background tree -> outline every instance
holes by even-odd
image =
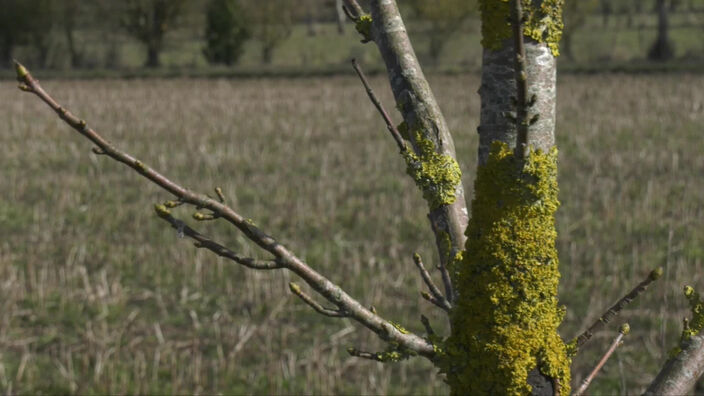
[[[563,8],[564,20],[565,22],[561,42],[561,54],[569,60],[574,60],[574,56],[572,42],[575,32],[585,24],[587,17],[595,11],[599,5],[598,0],[583,0],[581,1],[567,1]]]
[[[291,35],[293,28],[293,18],[294,10],[300,9],[297,5],[291,2],[283,2],[275,0],[245,0],[243,3],[248,18],[251,22],[251,26],[252,37],[261,43],[261,59],[263,63],[270,64],[272,60],[274,50],[280,43]]]
[[[421,0],[414,0],[408,3],[419,19],[427,23],[427,28],[423,33],[429,38],[429,53],[430,57],[434,63],[438,62],[440,55],[450,36],[458,32],[459,28],[466,19],[476,11],[476,6],[475,2],[460,0],[446,0],[438,2],[432,2]]]
[[[659,61],[665,61],[671,59],[674,55],[674,50],[673,45],[669,37],[669,28],[668,5],[666,0],[657,0],[656,3],[655,10],[658,20],[657,36],[655,41],[649,51],[648,56],[649,59]]]
[[[13,49],[19,45],[29,44],[36,50],[37,58],[36,64],[42,67],[46,65],[50,45],[51,33],[54,23],[52,1],[44,0],[1,0],[0,5],[1,10],[0,17],[0,61],[4,66],[11,63]]]
[[[159,55],[163,49],[165,35],[172,27],[182,9],[185,0],[127,0],[122,4],[123,10],[123,16],[121,24],[125,31],[143,44],[146,49],[146,59],[145,66],[150,67],[156,67],[160,66],[160,62]]]
[[[244,12],[238,0],[211,0],[206,11],[206,28],[205,32],[206,46],[204,50],[204,54],[207,60],[211,63],[223,63],[227,65],[232,65],[236,63],[242,55],[244,43],[250,36],[249,30]]]

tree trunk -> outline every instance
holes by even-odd
[[[150,68],[155,68],[160,66],[159,53],[159,48],[154,43],[149,43],[147,46],[147,57],[146,66]]]
[[[534,120],[528,129],[527,142],[531,150],[523,159],[515,155],[517,125],[511,114],[516,114],[517,91],[515,57],[511,28],[506,23],[510,16],[509,2],[482,0],[480,4],[484,50],[480,94],[481,98],[479,164],[465,251],[455,276],[458,299],[451,313],[452,331],[445,346],[446,355],[440,365],[454,394],[570,394],[570,362],[565,344],[557,332],[564,311],[557,303],[558,263],[555,242],[554,213],[557,208],[557,155],[554,145],[557,43],[561,33],[561,0],[543,0],[541,5],[532,1],[522,1],[526,23],[523,27],[526,57],[527,103],[528,116]]]
[[[657,61],[666,61],[672,58],[674,54],[672,44],[669,38],[669,31],[668,12],[665,0],[657,0],[657,4],[656,7],[658,15],[658,34],[655,42],[649,51],[648,58]]]

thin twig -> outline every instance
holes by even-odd
[[[344,0],[345,6],[344,4],[343,9],[353,21],[357,21],[358,18],[364,14],[364,10],[362,8],[356,0]]]
[[[430,323],[428,318],[424,315],[421,314],[420,320],[424,327],[428,336],[434,336],[435,332]]]
[[[525,62],[526,58],[522,24],[523,20],[523,16],[521,0],[511,0],[511,24],[513,28],[513,32],[515,59],[515,77],[517,86],[516,109],[517,140],[516,142],[515,153],[518,158],[524,158],[527,150],[528,134],[528,126],[529,122],[528,115],[527,90],[527,74]]]
[[[600,360],[592,371],[584,380],[581,385],[578,389],[574,394],[574,396],[579,396],[583,394],[600,370],[611,356],[617,348],[622,342],[623,337],[629,333],[630,329],[628,324],[624,324],[619,328],[619,333],[612,343],[607,351]]]
[[[349,314],[351,318],[373,331],[381,338],[386,341],[394,342],[403,347],[431,359],[435,356],[433,345],[418,335],[408,332],[403,332],[378,315],[373,313],[331,281],[316,271],[281,244],[277,240],[260,229],[250,220],[242,216],[229,206],[205,195],[194,192],[173,181],[129,154],[119,149],[104,138],[83,121],[61,106],[45,91],[24,66],[15,61],[17,76],[24,91],[34,93],[60,116],[66,123],[101,149],[109,157],[128,166],[155,184],[177,197],[178,201],[190,204],[198,208],[206,209],[226,220],[242,232],[246,237],[271,254],[280,265],[301,277],[313,289],[330,302]]]
[[[350,355],[355,357],[367,359],[376,361],[383,362],[383,360],[381,356],[377,353],[368,352],[364,351],[357,350],[356,348],[351,347],[347,349],[347,351]]]
[[[426,300],[434,305],[447,312],[449,312],[450,308],[440,300],[439,300],[433,296],[429,293],[422,290],[421,295],[425,300]]]
[[[437,265],[437,268],[440,272],[443,283],[445,290],[446,298],[449,302],[451,304],[455,302],[455,296],[451,278],[449,272],[447,268],[446,263],[441,262],[441,263]]]
[[[424,266],[421,257],[418,253],[414,253],[413,258],[414,262],[418,268],[422,278],[428,287],[433,297],[441,304],[446,308],[444,309],[448,311],[453,307],[450,303],[442,294],[438,287],[434,283],[430,275]]]
[[[315,311],[325,316],[334,317],[347,317],[347,314],[339,310],[332,309],[326,308],[321,305],[315,301],[309,296],[301,290],[300,286],[294,282],[290,282],[289,287],[292,293],[296,295],[307,304],[312,307]]]
[[[651,271],[646,279],[642,281],[608,310],[585,331],[576,338],[576,347],[578,348],[585,344],[593,335],[597,331],[608,323],[627,305],[646,290],[648,286],[660,277],[663,272],[662,268],[658,268]]]
[[[408,151],[401,135],[381,103],[372,90],[367,79],[356,60],[357,59],[352,59],[352,63],[353,67],[365,88],[367,94],[372,102],[383,118],[389,131],[396,142],[401,152]]]
[[[200,248],[204,248],[209,250],[220,256],[231,260],[246,267],[259,270],[267,270],[284,268],[277,260],[268,260],[256,259],[248,257],[242,257],[231,250],[203,235],[187,225],[182,221],[172,216],[170,212],[165,205],[155,205],[155,211],[160,218],[170,223],[173,228],[177,229],[180,235],[184,235],[195,240],[196,247]]]

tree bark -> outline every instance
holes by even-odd
[[[677,395],[690,394],[697,380],[704,372],[704,335],[695,335],[690,338],[679,353],[668,361],[646,391],[644,395]]]
[[[484,0],[480,2],[484,48],[480,92],[481,100],[478,167],[471,218],[466,233],[468,238],[463,259],[457,268],[456,285],[458,296],[452,311],[452,330],[445,346],[446,355],[440,365],[454,394],[528,394],[538,395],[569,394],[570,362],[565,344],[557,332],[563,314],[557,303],[557,288],[559,277],[555,239],[554,213],[557,208],[557,154],[554,147],[557,42],[562,29],[560,0],[544,0],[540,2],[513,0],[509,2]],[[520,156],[515,150],[519,121],[524,127],[526,145],[533,149]],[[525,95],[518,95],[518,81],[525,87]],[[525,58],[519,56],[521,44],[525,48]]]
[[[454,143],[442,113],[417,59],[395,1],[387,0],[371,1],[371,15],[372,21],[371,38],[377,45],[385,63],[392,91],[409,133],[419,133],[422,140],[431,142],[436,153],[456,159]],[[436,239],[442,265],[449,266],[456,256],[463,248],[466,238],[464,234],[468,221],[468,214],[463,187],[461,181],[455,185],[454,200],[450,203],[437,206],[430,204],[430,212],[428,216]],[[419,154],[421,150],[415,139],[409,139],[415,152]]]

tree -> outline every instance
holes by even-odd
[[[595,0],[585,0],[581,1],[569,1],[565,3],[563,10],[565,23],[562,35],[561,46],[561,54],[570,60],[574,60],[574,56],[572,42],[574,32],[581,28],[586,21],[588,15],[592,13],[597,7],[599,3]]]
[[[160,66],[160,62],[159,55],[163,49],[165,35],[171,29],[183,6],[185,0],[127,0],[120,6],[124,7],[121,23],[126,32],[145,45],[147,54],[145,66],[150,67],[156,67]]]
[[[204,51],[205,58],[211,63],[223,63],[229,66],[235,64],[241,56],[243,52],[243,46],[245,42],[250,36],[243,11],[237,0],[211,0],[206,11],[206,30],[205,32],[206,44]]]
[[[248,18],[252,23],[252,36],[261,43],[261,58],[263,63],[270,64],[272,60],[274,50],[280,43],[291,35],[293,24],[293,15],[295,4],[288,2],[282,2],[275,0],[248,0],[243,3]]]
[[[10,65],[14,48],[19,45],[31,44],[38,51],[38,62],[39,66],[45,66],[48,52],[50,35],[53,25],[52,3],[45,0],[1,0],[0,5],[2,12],[0,16],[0,61],[4,65]]]
[[[413,0],[410,5],[420,19],[428,23],[428,28],[425,32],[429,39],[429,53],[432,60],[436,63],[449,37],[457,31],[465,19],[475,11],[476,8],[475,3],[463,0],[447,0],[440,2],[430,2],[422,0]]]
[[[657,0],[655,9],[658,17],[658,30],[656,39],[648,53],[648,58],[657,61],[666,61],[671,59],[674,55],[674,49],[669,37],[669,32],[668,9],[666,0]]]
[[[365,41],[374,43],[382,55],[402,122],[397,127],[372,90],[359,65],[353,64],[372,102],[379,111],[406,164],[408,174],[414,179],[428,204],[430,222],[438,247],[444,290],[434,284],[418,254],[413,259],[430,292],[422,295],[450,315],[451,334],[446,338],[435,333],[427,318],[421,318],[427,334],[420,336],[381,317],[373,308],[368,308],[305,263],[291,251],[225,203],[221,189],[215,188],[216,198],[188,190],[112,144],[50,97],[22,65],[15,64],[21,89],[39,96],[67,123],[97,146],[93,152],[119,161],[176,197],[154,206],[157,216],[205,249],[247,267],[260,270],[287,269],[302,278],[309,287],[333,307],[325,307],[298,284],[290,282],[290,291],[323,316],[350,318],[374,332],[388,344],[384,351],[373,353],[350,348],[351,355],[383,362],[395,362],[419,355],[428,359],[443,372],[453,394],[570,394],[570,360],[579,348],[663,273],[655,269],[581,335],[566,343],[557,331],[565,310],[557,304],[558,271],[553,214],[557,207],[557,153],[554,145],[556,59],[561,29],[561,0],[543,1],[540,7],[531,1],[486,1],[481,2],[483,45],[479,166],[470,221],[468,217],[452,137],[416,58],[395,1],[371,1],[371,14],[366,14],[356,1],[346,0],[347,11]],[[650,387],[651,393],[686,391],[704,369],[703,349],[704,303],[692,288],[685,291],[694,315],[683,333],[681,346]],[[194,205],[196,221],[224,219],[272,256],[267,261],[245,257],[204,235],[176,217],[176,207]],[[605,358],[612,353],[628,330],[624,325]],[[576,392],[581,395],[588,384],[584,383]]]

